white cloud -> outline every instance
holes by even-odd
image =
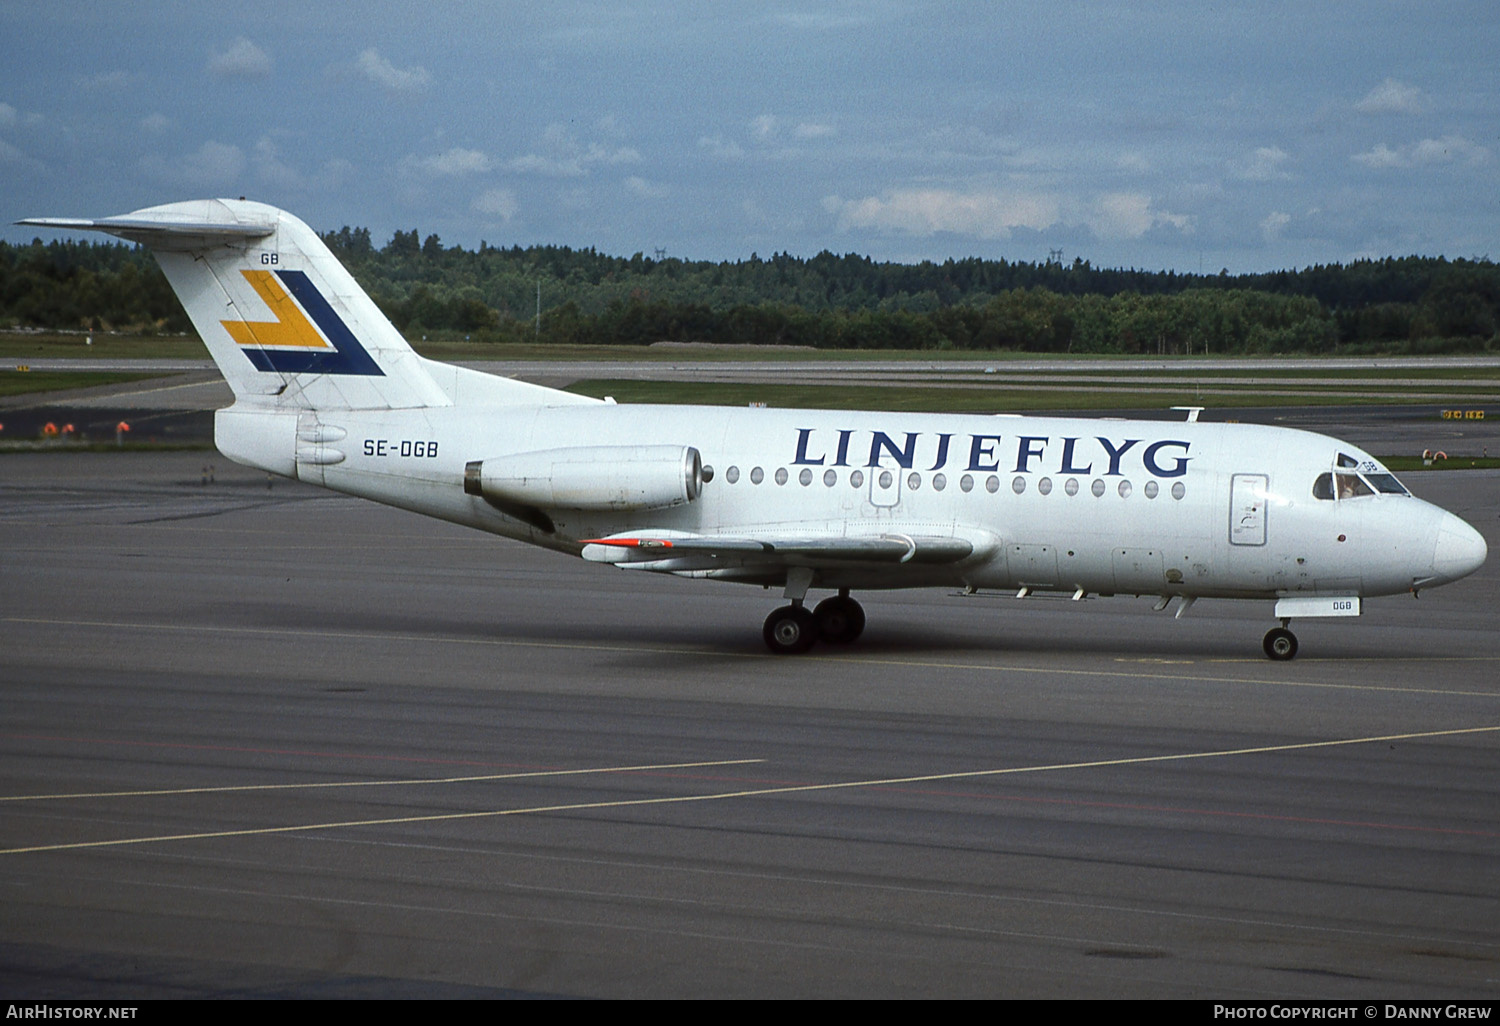
[[[612,165],[634,164],[641,163],[643,158],[639,152],[631,147],[619,147],[611,149],[595,144],[591,144],[585,157],[585,161],[591,163],[602,163]]]
[[[1154,227],[1169,226],[1185,232],[1192,230],[1192,218],[1155,209],[1148,195],[1141,193],[1107,193],[1086,202],[1049,193],[990,190],[963,192],[947,189],[898,189],[881,196],[846,201],[834,195],[823,200],[824,209],[836,215],[840,229],[870,228],[919,236],[950,233],[987,239],[1006,238],[1016,229],[1043,231],[1059,225],[1084,225],[1099,238],[1110,240],[1138,238]]]
[[[361,52],[356,60],[356,68],[369,80],[392,92],[414,92],[424,90],[430,82],[430,76],[426,69],[417,65],[404,69],[398,69],[372,47]]]
[[[1389,168],[1406,166],[1406,160],[1399,154],[1384,143],[1379,143],[1368,152],[1352,155],[1351,160],[1373,168]]]
[[[160,134],[168,129],[172,123],[170,119],[160,112],[155,112],[140,120],[139,124],[142,129],[153,134]]]
[[[471,204],[473,211],[492,217],[496,217],[507,224],[515,216],[519,208],[514,193],[507,189],[495,188],[484,191]]]
[[[189,181],[207,185],[232,182],[240,177],[246,167],[246,159],[239,147],[210,140],[202,145],[198,151],[183,160],[183,170]]]
[[[864,5],[857,5],[857,10],[848,11],[782,11],[769,13],[769,20],[782,24],[795,30],[828,31],[836,31],[856,28],[870,23],[876,10],[872,4],[870,10],[866,10]]]
[[[745,154],[743,147],[737,142],[733,140],[726,140],[720,135],[716,135],[700,137],[697,143],[699,148],[707,151],[715,157],[722,159],[741,159]]]
[[[587,175],[591,166],[600,165],[609,166],[641,163],[643,159],[638,151],[631,147],[612,147],[593,142],[585,144],[579,141],[565,125],[554,123],[545,130],[543,152],[527,154],[507,161],[505,167],[515,173],[537,174],[552,177],[581,177]]]
[[[1150,197],[1142,193],[1109,193],[1097,198],[1087,222],[1094,234],[1102,239],[1132,239],[1140,237],[1153,227],[1168,226],[1186,232],[1192,230],[1192,221],[1190,217],[1153,209]]]
[[[299,189],[306,186],[302,175],[289,165],[280,160],[278,148],[273,140],[268,136],[262,136],[255,145],[253,156],[258,178],[262,181],[281,187]]]
[[[1422,92],[1419,88],[1407,85],[1393,78],[1386,78],[1383,82],[1355,104],[1355,111],[1366,114],[1384,114],[1388,113],[1417,114],[1422,113],[1426,106]]]
[[[1408,168],[1458,162],[1473,164],[1483,163],[1488,159],[1489,150],[1457,134],[1434,139],[1424,139],[1414,144],[1394,149],[1383,143],[1379,143],[1369,151],[1351,156],[1353,161],[1375,169]]]
[[[1102,196],[1097,200],[1089,217],[1089,225],[1096,235],[1108,239],[1137,238],[1144,234],[1153,224],[1149,197],[1139,193],[1115,193]]]
[[[1471,163],[1480,163],[1489,155],[1486,148],[1457,135],[1446,135],[1439,139],[1423,139],[1411,148],[1411,159],[1414,164],[1422,165],[1460,161]]]
[[[764,114],[751,119],[750,130],[757,138],[768,139],[778,131],[779,121],[774,115]]]
[[[241,36],[234,39],[227,50],[222,53],[215,53],[207,63],[207,71],[219,77],[252,79],[269,77],[272,70],[272,59],[261,49],[245,37]]]
[[[347,160],[337,159],[326,161],[313,173],[308,174],[282,158],[281,149],[271,135],[263,135],[256,143],[248,160],[259,182],[279,189],[301,191],[324,191],[337,190],[353,177],[354,166]],[[306,153],[299,152],[293,156],[306,157]]]
[[[410,169],[418,170],[430,176],[445,177],[455,177],[486,172],[491,169],[492,163],[489,157],[481,151],[457,147],[453,147],[443,153],[421,159],[409,158],[404,163]]]
[[[1285,169],[1291,157],[1278,147],[1271,146],[1257,148],[1248,159],[1241,163],[1237,169],[1238,176],[1246,180],[1257,181],[1288,180],[1293,176]]]
[[[550,177],[580,177],[586,173],[580,163],[572,159],[557,159],[532,153],[506,161],[506,169],[519,174],[534,174]]]
[[[236,146],[209,140],[193,153],[171,161],[158,154],[153,154],[141,160],[142,167],[154,178],[192,188],[216,190],[237,184],[246,167],[247,161],[242,151]]]
[[[664,198],[670,194],[670,190],[665,186],[653,183],[639,176],[629,176],[625,182],[626,187],[631,193],[644,198]]]
[[[1057,198],[1046,194],[987,192],[964,193],[945,189],[899,189],[887,192],[884,196],[845,201],[835,197],[826,198],[823,207],[837,214],[839,229],[866,228],[895,231],[922,236],[948,232],[987,238],[1005,238],[1016,228],[1043,230],[1061,221],[1060,204]]]
[[[0,138],[0,164],[18,165],[33,170],[42,170],[44,165],[30,157],[18,147],[6,140]],[[13,106],[0,102],[0,128],[14,127],[22,121],[20,114]],[[26,117],[27,124],[39,120],[39,115],[31,114]]]
[[[1263,238],[1268,242],[1274,241],[1280,237],[1282,232],[1291,220],[1290,215],[1279,211],[1274,211],[1261,222],[1260,227]]]
[[[818,123],[800,123],[794,130],[794,136],[799,139],[813,139],[830,137],[836,134],[834,127],[830,125]]]

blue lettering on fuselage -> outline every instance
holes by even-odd
[[[799,429],[796,457],[793,461],[794,465],[822,465],[825,457],[819,456],[814,459],[809,457],[807,451],[810,435],[814,429],[810,428]]]
[[[1089,474],[1092,469],[1092,463],[1082,467],[1076,467],[1073,463],[1075,447],[1078,440],[1076,437],[1063,438],[1063,451],[1061,465],[1058,472],[1062,474]]]
[[[966,469],[973,471],[993,471],[998,470],[998,457],[994,449],[1003,440],[1001,435],[974,435],[971,442],[969,463]]]
[[[911,469],[914,463],[916,442],[921,433],[907,431],[905,448],[898,448],[892,439],[884,432],[874,431],[872,435],[869,457],[866,467],[877,467],[882,465],[880,461],[882,453],[889,453],[902,469]]]
[[[1155,442],[1146,448],[1143,457],[1144,464],[1148,472],[1154,475],[1164,477],[1176,477],[1185,475],[1189,458],[1186,454],[1190,443],[1182,441],[1164,440]],[[1164,469],[1157,463],[1157,457],[1162,449],[1171,446],[1181,447],[1183,455],[1177,457],[1171,469]]]
[[[850,466],[851,442],[858,453],[864,442],[852,442],[856,434],[869,434],[867,468],[893,465],[912,470],[920,456],[925,464],[930,453],[929,472],[945,469],[954,450],[965,471],[984,473],[998,472],[1008,462],[1017,474],[1050,473],[1079,476],[1094,473],[1097,465],[1108,464],[1103,476],[1122,476],[1131,471],[1126,458],[1138,454],[1140,470],[1160,479],[1186,476],[1192,443],[1178,439],[1158,439],[1142,446],[1145,439],[1071,436],[1006,436],[998,434],[976,434],[965,436],[952,433],[861,431],[850,429],[798,428],[793,466]]]
[[[1109,440],[1099,435],[1097,439],[1109,456],[1109,468],[1105,476],[1117,476],[1121,475],[1120,466],[1121,459],[1126,452],[1141,441],[1140,439],[1129,439],[1117,447]]]
[[[1019,440],[1015,469],[1015,473],[1026,473],[1031,471],[1031,461],[1042,457],[1046,445],[1049,439],[1045,437],[1023,436]]]

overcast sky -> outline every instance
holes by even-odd
[[[1500,256],[1500,4],[1495,0],[1155,2],[798,2],[256,3],[0,0],[0,218],[111,215],[178,199],[242,195],[287,208],[319,229],[367,225],[379,244],[407,228],[467,246],[545,243],[712,260],[829,250],[903,261],[973,257],[1044,261],[1052,249],[1105,266],[1244,272],[1391,255]],[[28,241],[36,231],[5,227],[5,240]]]

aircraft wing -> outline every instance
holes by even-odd
[[[583,559],[629,565],[633,568],[659,570],[711,569],[734,566],[822,567],[827,566],[914,564],[946,564],[961,561],[974,553],[972,542],[951,536],[926,536],[892,533],[870,536],[758,538],[693,535],[665,531],[657,533],[641,532],[584,541]]]

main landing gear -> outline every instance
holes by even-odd
[[[791,604],[774,610],[766,619],[763,630],[764,641],[772,653],[782,655],[806,653],[818,640],[832,644],[849,644],[859,637],[866,623],[865,614],[860,604],[849,596],[848,589],[841,589],[838,595],[829,597],[809,611],[800,597],[793,599]]]
[[[1278,661],[1286,661],[1294,658],[1298,650],[1298,642],[1296,636],[1286,627],[1290,624],[1290,619],[1284,619],[1282,627],[1274,628],[1267,632],[1263,640],[1263,651],[1268,658]]]

